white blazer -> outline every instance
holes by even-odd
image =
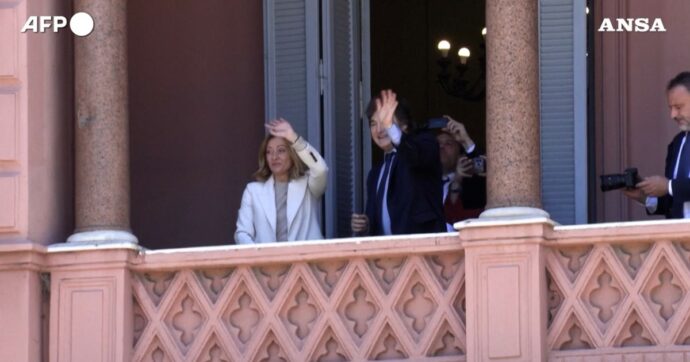
[[[323,239],[320,224],[320,202],[326,188],[328,168],[322,156],[310,145],[300,137],[296,143],[292,146],[301,160],[310,168],[303,177],[289,181],[287,196],[287,208],[288,241],[300,240]],[[266,182],[252,182],[247,185],[244,191],[237,219],[237,227],[234,237],[237,244],[245,244],[276,242],[276,213],[274,183],[274,179],[272,175]]]

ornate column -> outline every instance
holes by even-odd
[[[540,180],[539,109],[538,28],[537,22],[538,10],[538,0],[488,0],[486,4],[487,46],[487,154],[488,161],[487,184],[487,210],[480,217],[523,216],[549,216],[541,208]]]
[[[74,12],[87,12],[94,20],[95,25],[92,33],[84,37],[75,37],[75,87],[76,109],[75,141],[76,145],[76,184],[75,197],[76,231],[67,242],[137,242],[136,237],[130,233],[128,98],[126,35],[126,0],[93,1],[74,0]]]

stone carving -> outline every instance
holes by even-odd
[[[151,356],[151,360],[154,362],[165,362],[169,361],[169,360],[165,354],[160,348],[156,348],[152,353]]]
[[[447,290],[452,280],[458,273],[462,265],[463,258],[462,254],[457,254],[449,253],[447,254],[435,255],[427,257],[427,262],[437,279],[440,283],[444,290]]]
[[[317,358],[317,362],[345,362],[349,359],[343,354],[339,352],[340,347],[333,337],[330,337],[327,341],[325,345],[325,351]]]
[[[173,362],[173,360],[169,355],[164,349],[161,344],[159,339],[156,335],[152,341],[146,350],[146,351],[140,358],[136,359],[137,361],[148,362]]]
[[[406,258],[382,258],[380,259],[374,259],[369,261],[369,265],[376,279],[387,294],[390,290],[405,262]]]
[[[133,335],[133,346],[136,346],[143,332],[148,324],[148,319],[144,313],[137,299],[133,297],[133,330],[134,328]]]
[[[626,270],[633,279],[635,278],[651,248],[652,244],[644,243],[629,243],[616,246],[613,249]]]
[[[352,297],[353,295],[354,300],[348,303],[345,308],[345,316],[347,320],[351,322],[353,333],[360,338],[367,332],[370,322],[375,316],[377,309],[375,304],[371,302],[367,292],[362,286],[358,286],[353,292]]]
[[[614,345],[618,347],[635,347],[656,345],[653,338],[643,320],[640,318],[636,308],[633,308],[626,320],[623,324],[615,339]]]
[[[462,355],[463,351],[459,348],[455,340],[455,336],[448,331],[442,336],[441,342],[441,346],[433,352],[432,356],[455,356]]]
[[[683,257],[682,258],[689,268],[690,266],[690,242],[674,242],[674,245],[679,254]]]
[[[195,273],[199,282],[206,293],[213,303],[217,302],[218,297],[223,290],[232,273],[232,269],[209,269],[207,270],[199,270]]]
[[[558,287],[551,274],[547,268],[546,277],[547,281],[548,305],[548,312],[547,325],[550,329],[550,327],[564,300],[563,295]]]
[[[289,323],[296,327],[295,334],[298,338],[302,340],[306,338],[311,330],[311,326],[317,317],[317,309],[309,300],[309,296],[303,287],[296,295],[294,299],[295,305],[289,309],[287,314]]]
[[[311,269],[314,275],[318,281],[325,293],[330,296],[337,283],[340,279],[344,270],[349,263],[345,260],[338,261],[329,261],[324,263],[312,264]]]
[[[564,271],[571,282],[574,282],[579,274],[586,260],[592,249],[591,245],[586,246],[580,246],[557,249],[559,262],[565,266]]]
[[[262,362],[288,362],[288,360],[285,356],[280,347],[275,341],[271,341],[266,348],[265,355],[266,357],[261,358],[259,361]]]
[[[429,297],[425,286],[419,282],[416,282],[409,292],[408,297],[404,302],[402,309],[406,325],[414,331],[417,335],[421,334],[427,325],[428,319],[436,309],[436,306],[433,300]]]
[[[172,319],[172,326],[178,332],[175,334],[179,336],[179,341],[187,348],[194,340],[203,322],[202,314],[197,311],[199,309],[195,305],[194,301],[191,297],[187,296],[182,300],[181,307],[181,311],[175,313]]]
[[[283,283],[290,269],[290,265],[268,265],[270,266],[255,267],[253,270],[258,281],[268,298],[272,301]]]
[[[655,345],[650,339],[643,336],[643,326],[636,321],[630,325],[629,332],[630,336],[622,341],[621,346],[624,347],[647,346]]]
[[[464,335],[460,334],[451,328],[448,319],[443,318],[440,323],[440,328],[437,328],[431,341],[425,353],[426,357],[435,357],[460,356],[464,354],[464,347],[463,343],[464,339]],[[456,318],[452,317],[450,318],[454,319]]]
[[[349,361],[352,359],[342,345],[342,340],[335,334],[332,327],[328,326],[324,331],[320,333],[318,342],[313,350],[312,355],[305,359],[311,361],[334,362],[340,362]]]
[[[650,297],[651,301],[659,306],[658,311],[659,316],[667,322],[675,314],[675,305],[680,302],[684,294],[682,289],[678,285],[674,283],[674,276],[669,269],[664,268],[662,272],[658,274],[658,279],[659,283],[651,289]]]
[[[255,328],[258,324],[261,318],[261,315],[257,308],[254,307],[254,303],[250,295],[244,291],[238,299],[236,307],[231,310],[228,320],[229,324],[237,331],[237,337],[241,343],[246,344],[250,339],[253,334]]]
[[[231,362],[225,357],[224,353],[220,347],[218,345],[214,345],[210,350],[208,354],[208,359],[204,361],[207,362]]]
[[[465,295],[465,287],[464,282],[463,284],[453,301],[453,307],[456,312],[457,312],[463,323],[464,325],[465,321],[466,312]]]
[[[169,288],[176,274],[177,273],[155,272],[148,273],[144,273],[139,279],[156,307],[158,307],[165,293]]]
[[[620,302],[622,298],[622,294],[619,288],[614,285],[612,276],[606,271],[602,271],[597,277],[597,286],[589,295],[589,301],[593,307],[597,310],[596,316],[600,322],[606,325],[612,318],[615,312],[615,308]]]
[[[682,328],[679,333],[675,343],[677,345],[690,345],[690,319],[686,319]]]
[[[592,346],[586,338],[583,331],[578,324],[573,323],[568,330],[569,339],[562,343],[559,349],[562,350],[592,349]]]
[[[133,331],[134,347],[133,360],[164,361],[184,360],[210,362],[241,360],[252,361],[333,361],[438,358],[449,360],[464,353],[464,335],[458,314],[464,316],[463,253],[453,253],[447,256],[376,259],[329,260],[277,265],[239,266],[232,268],[185,269],[175,273],[142,273],[133,275]],[[455,306],[440,310],[440,299]],[[391,289],[387,292],[375,284],[388,285]],[[279,328],[281,340],[277,338],[274,328]],[[285,345],[291,337],[295,345]],[[388,310],[382,313],[382,302]],[[449,313],[444,319],[438,313]]]
[[[381,351],[375,354],[375,360],[391,360],[407,358],[407,356],[400,346],[396,338],[392,335],[388,334],[383,340]]]

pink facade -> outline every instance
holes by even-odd
[[[129,167],[122,167],[117,180],[102,180],[98,187],[114,194],[113,200],[94,202],[92,197],[103,195],[83,181],[99,177],[106,166],[90,153],[96,149],[117,164],[129,162],[126,132],[105,121],[98,130],[89,129],[89,105],[113,87],[124,93],[127,82],[100,83],[82,79],[90,92],[74,92],[72,77],[95,71],[82,67],[85,55],[100,44],[78,42],[74,71],[68,34],[22,34],[17,31],[30,13],[68,14],[71,10],[60,1],[0,0],[0,327],[0,361],[360,361],[383,360],[444,361],[690,361],[690,224],[683,221],[655,221],[574,226],[558,226],[539,210],[539,181],[516,183],[538,173],[539,146],[532,132],[538,125],[536,79],[524,83],[520,98],[507,105],[495,84],[517,84],[516,78],[535,66],[535,48],[523,47],[517,60],[510,51],[490,51],[500,43],[536,43],[534,3],[528,0],[488,1],[487,19],[506,26],[504,37],[488,42],[489,66],[506,71],[488,82],[493,123],[506,114],[520,114],[513,127],[530,135],[488,134],[506,147],[495,154],[525,154],[518,161],[489,172],[493,207],[491,215],[457,224],[458,232],[437,234],[295,242],[252,246],[219,246],[151,251],[138,245],[129,230]],[[105,16],[118,34],[105,48],[119,57],[101,57],[103,69],[122,69],[124,20],[120,2],[74,2]],[[75,223],[82,230],[91,241],[65,242]],[[74,168],[70,160],[75,145],[77,158],[93,164]],[[115,130],[118,138],[98,143],[92,133],[102,137]],[[106,106],[126,110],[126,96]]]

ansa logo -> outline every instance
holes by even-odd
[[[614,22],[609,18],[604,18],[598,30],[600,32],[667,32],[663,22],[660,18],[654,18],[650,27],[650,18],[618,18],[614,19],[616,25],[614,28]]]

